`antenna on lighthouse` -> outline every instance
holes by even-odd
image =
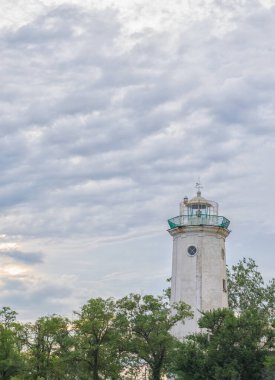
[[[195,186],[197,189],[197,196],[201,196],[201,190],[203,187],[200,180],[200,177],[198,177],[198,181],[197,181]]]

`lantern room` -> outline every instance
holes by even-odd
[[[218,215],[218,205],[216,202],[207,200],[201,196],[201,191],[197,191],[197,196],[189,200],[186,196],[183,201],[180,205],[180,214],[182,215],[186,215],[190,217],[209,217],[214,215]]]
[[[186,196],[180,204],[180,215],[176,217],[169,219],[168,223],[171,229],[187,226],[195,226],[199,225],[214,226],[221,227],[227,229],[230,223],[230,222],[227,218],[218,215],[218,203],[206,199],[202,196],[199,188],[196,196],[189,200]]]

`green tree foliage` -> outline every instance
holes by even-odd
[[[266,285],[253,259],[243,259],[228,272],[229,308],[204,312],[199,322],[201,333],[190,336],[183,342],[179,342],[171,335],[171,331],[176,324],[191,316],[190,307],[183,303],[169,305],[169,290],[162,296],[132,294],[119,300],[97,298],[91,299],[76,313],[73,322],[61,316],[55,315],[39,318],[36,322],[23,325],[16,321],[16,312],[7,307],[0,308],[0,380],[135,380],[141,367],[147,367],[150,380],[160,380],[162,375],[171,373],[179,379],[191,380],[260,380],[263,374],[272,376],[275,361],[267,354],[273,347],[274,332],[271,322],[274,311],[274,281]]]
[[[265,380],[274,380],[275,368],[275,355],[268,355],[265,359],[265,369],[264,373],[265,377]]]
[[[24,364],[22,356],[21,357],[22,341],[21,337],[22,335],[22,325],[16,321],[16,317],[17,313],[8,307],[3,307],[0,311],[0,379],[4,380],[8,380],[23,370]]]
[[[258,315],[256,311],[248,310],[244,311],[241,315],[235,315],[233,311],[228,309],[219,309],[204,313],[199,322],[199,326],[207,332],[200,334],[195,334],[191,336],[181,345],[175,363],[176,372],[178,373],[178,379],[217,380],[258,380],[262,378],[264,367],[264,361],[271,343],[272,331]]]
[[[274,311],[274,280],[266,286],[254,260],[250,259],[243,259],[228,272],[229,309],[220,309],[203,313],[198,325],[202,328],[202,333],[190,336],[186,341],[182,343],[176,357],[174,364],[179,379],[187,379],[218,380],[222,379],[235,380],[260,380],[264,373],[264,363],[269,364],[268,355],[274,344],[274,330],[271,324],[272,315]]]
[[[262,276],[258,269],[258,267],[253,259],[249,258],[244,258],[237,263],[238,264],[232,266],[232,270],[227,270],[228,284],[229,307],[236,312],[241,313],[250,308],[270,315],[274,312],[275,306],[275,283],[274,279],[267,284],[265,284]]]
[[[70,350],[72,346],[72,339],[70,335],[68,319],[57,315],[53,315],[40,318],[33,324],[29,324],[25,326],[28,363],[28,367],[26,371],[28,375],[28,379],[33,379],[37,380],[42,379],[63,380],[70,371]]]
[[[170,354],[175,346],[176,342],[175,338],[171,334],[171,328],[178,322],[192,316],[189,306],[183,303],[179,303],[173,306],[173,312],[172,310],[169,301],[166,297],[156,297],[149,295],[142,296],[138,294],[133,294],[118,301],[120,317],[124,317],[124,321],[128,324],[128,337],[127,350],[133,354],[132,360],[147,364],[150,369],[150,378],[153,380],[160,380]]]
[[[97,298],[95,299],[90,299],[81,309],[80,313],[75,313],[79,319],[74,320],[75,342],[75,359],[78,365],[80,378],[87,379],[98,380],[102,378],[107,379],[118,379],[122,368],[122,356],[123,326],[116,316],[116,304],[113,299],[107,299]]]

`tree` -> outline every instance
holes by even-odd
[[[269,314],[273,313],[275,308],[275,283],[273,278],[268,284],[265,284],[262,276],[258,269],[258,267],[253,259],[249,258],[244,258],[237,263],[237,265],[232,265],[232,270],[227,270],[228,286],[229,308],[238,313],[241,313],[248,309],[252,309]]]
[[[118,301],[119,311],[120,317],[124,317],[124,321],[128,324],[128,331],[129,337],[127,346],[127,350],[134,355],[130,359],[145,363],[150,367],[150,378],[153,380],[160,380],[169,357],[175,347],[176,339],[170,333],[171,328],[180,321],[192,316],[189,306],[184,303],[175,304],[172,309],[167,297],[156,297],[149,295],[142,296],[138,294],[133,294]]]
[[[228,272],[229,309],[220,309],[203,313],[199,323],[204,332],[200,334],[194,334],[181,344],[173,366],[179,379],[199,379],[210,380],[221,379],[236,380],[261,379],[264,372],[264,363],[268,363],[271,367],[270,360],[267,360],[268,354],[274,343],[274,331],[271,324],[272,315],[274,311],[274,280],[265,285],[262,277],[254,260],[244,258]]]
[[[274,278],[268,283],[266,285],[261,274],[258,270],[258,267],[253,259],[249,258],[244,258],[237,263],[238,264],[232,266],[232,271],[228,270],[228,281],[229,307],[236,313],[240,314],[247,313],[249,310],[255,312],[264,324],[265,322],[266,329],[271,330],[274,323],[275,297],[275,282]],[[270,345],[271,348],[274,343],[272,335],[271,333],[268,342],[267,338],[262,338],[260,344],[265,346]],[[266,354],[265,362],[267,367],[271,367],[272,358],[268,358],[268,351]],[[273,333],[274,331],[274,324],[273,326]]]
[[[8,307],[3,307],[0,311],[0,378],[3,380],[8,380],[17,374],[22,370],[24,363],[21,354],[22,342],[21,335],[22,329],[22,325],[16,321],[16,317],[17,313]]]
[[[248,310],[244,311],[241,315],[235,315],[233,311],[228,309],[218,309],[213,311],[205,312],[199,321],[199,326],[206,331],[205,333],[192,335],[181,345],[175,363],[175,368],[179,379],[214,380],[258,380],[262,378],[265,358],[270,347],[272,336],[272,330],[266,326],[265,321],[261,319],[256,311]]]
[[[34,324],[28,324],[26,327],[26,337],[28,352],[28,379],[40,379],[63,380],[65,376],[70,370],[69,356],[72,345],[69,327],[69,319],[56,315],[40,317]]]
[[[119,378],[122,369],[121,358],[122,351],[121,346],[123,339],[123,328],[122,324],[118,322],[116,315],[116,304],[114,300],[110,298],[105,300],[100,297],[95,299],[91,299],[82,307],[80,312],[74,312],[79,317],[73,322],[75,335],[75,359],[80,370],[79,375],[86,379],[99,380],[101,375],[106,379],[115,379]]]

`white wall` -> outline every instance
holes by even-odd
[[[173,330],[173,334],[179,338],[181,338],[191,333],[199,332],[197,322],[200,317],[200,311],[204,311],[228,306],[228,297],[223,288],[223,280],[226,280],[226,261],[225,257],[222,253],[225,248],[225,239],[229,232],[228,230],[213,226],[187,226],[168,231],[174,237],[173,246],[173,251],[171,293],[171,302],[183,301],[190,305],[194,314],[193,320],[186,321],[184,325],[178,324]],[[195,256],[190,256],[187,251],[189,245],[193,245],[197,248],[197,252]]]

